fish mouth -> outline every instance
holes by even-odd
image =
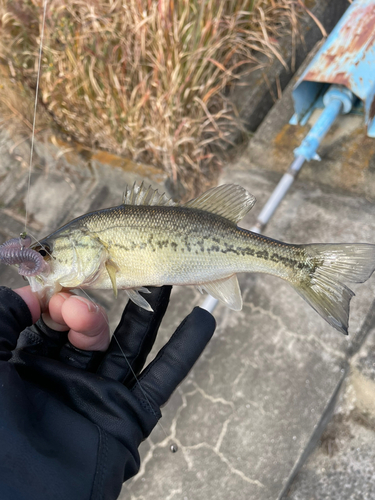
[[[49,266],[44,257],[47,256],[48,253],[44,245],[41,246],[40,244],[31,246],[31,238],[26,235],[21,235],[20,237],[9,240],[0,246],[0,262],[9,265],[18,265],[18,271],[20,275],[27,277],[32,277],[49,270]],[[45,251],[45,256],[41,253]],[[38,251],[38,245],[40,248]]]

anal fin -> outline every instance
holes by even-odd
[[[226,304],[230,309],[238,311],[242,309],[242,299],[241,292],[239,287],[238,280],[236,275],[232,275],[231,277],[207,283],[202,284],[197,287],[200,291],[202,289],[204,290],[213,297],[222,302]]]

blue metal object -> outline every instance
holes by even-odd
[[[338,23],[324,44],[315,56],[297,83],[293,91],[293,96],[296,114],[293,118],[293,123],[301,123],[306,114],[310,114],[329,84],[343,85],[362,101],[362,108],[365,118],[368,136],[375,137],[375,0],[355,0]],[[358,105],[354,108],[358,112]]]
[[[265,227],[293,183],[305,161],[309,161],[313,159],[321,160],[317,153],[317,148],[339,114],[345,114],[351,111],[355,96],[345,87],[337,85],[331,85],[322,98],[322,102],[325,108],[316,122],[298,148],[294,150],[295,159],[290,166],[288,170],[283,176],[260,213],[258,217],[256,225],[250,229],[254,232],[260,233]]]
[[[317,148],[339,114],[345,114],[350,112],[355,98],[351,91],[342,86],[334,85],[328,89],[323,98],[323,103],[325,107],[319,118],[307,135],[299,147],[294,150],[295,157],[302,156],[308,161],[312,159],[320,160],[320,158],[317,154]]]

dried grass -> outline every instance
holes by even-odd
[[[276,38],[288,31],[295,34],[297,0],[278,0],[50,0],[47,9],[39,100],[61,130],[86,146],[101,148],[137,161],[162,166],[175,183],[182,185],[187,195],[204,189],[213,183],[234,131],[243,129],[237,113],[228,97],[228,89],[235,84],[241,70],[252,71],[259,66],[259,53],[265,54],[270,60],[275,56],[286,65],[277,49]],[[7,110],[29,129],[35,84],[42,6],[41,0],[0,0],[0,61],[5,71],[2,81],[6,88],[0,89],[0,103],[4,119]],[[49,125],[45,113],[38,121],[39,128]]]

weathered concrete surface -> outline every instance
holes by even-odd
[[[243,275],[239,278],[244,298],[244,310],[237,314],[220,305],[215,313],[218,323],[216,335],[188,378],[179,388],[163,411],[162,427],[158,426],[142,447],[143,464],[139,475],[124,486],[121,498],[144,499],[185,499],[204,500],[233,498],[247,500],[276,499],[285,493],[311,448],[311,443],[323,430],[322,421],[329,416],[337,393],[347,372],[349,358],[363,339],[362,325],[371,307],[375,289],[375,278],[357,288],[357,296],[353,301],[349,339],[329,327],[286,283],[267,276]],[[37,236],[45,234],[68,219],[89,210],[119,203],[124,183],[136,180],[136,175],[96,163],[74,165],[51,153],[48,170],[38,167],[32,174],[30,196],[30,230]],[[310,241],[374,241],[375,227],[375,206],[368,200],[299,180],[280,209],[274,223],[270,224],[267,233],[276,238],[301,243]],[[14,236],[23,229],[23,200],[27,186],[27,170],[13,157],[22,154],[22,145],[9,155],[9,137],[2,141],[0,169],[3,181],[1,185],[2,239]],[[277,180],[279,174],[248,167],[248,162],[243,159],[228,170],[222,180],[241,184],[259,199],[256,206],[243,222],[243,227],[250,227]],[[202,298],[193,288],[176,289],[154,352],[163,345],[180,321]],[[94,296],[110,310],[111,325],[116,324],[124,304],[124,298],[114,301],[111,293],[98,292]],[[14,286],[19,278],[13,270],[3,267],[0,278],[2,283]],[[179,445],[179,453],[171,454],[168,449],[172,439]]]
[[[344,337],[330,327],[285,283],[266,276],[243,275],[239,278],[244,298],[244,310],[237,314],[220,305],[215,313],[218,323],[218,330],[208,348],[188,378],[181,386],[164,410],[163,427],[170,439],[158,428],[151,436],[151,440],[143,446],[144,462],[140,475],[125,485],[122,498],[143,499],[169,498],[184,499],[276,499],[282,495],[305,458],[316,433],[322,432],[321,421],[333,408],[333,403],[347,370],[348,358],[353,348],[362,338],[361,327],[372,304],[375,288],[375,278],[358,288],[357,298],[353,302],[349,337]],[[270,224],[268,234],[282,239],[301,243],[311,241],[370,241],[375,229],[375,206],[369,202],[318,188],[306,183],[298,183],[282,206],[275,223]],[[261,200],[268,196],[274,185],[274,176],[246,170],[231,168],[226,179],[241,184]],[[197,301],[197,295],[192,290],[177,290],[169,310],[168,333]],[[180,453],[170,454],[167,447],[171,439],[179,443]],[[245,219],[243,226],[250,227],[260,206]]]
[[[324,500],[328,498],[334,500],[372,500],[375,496],[375,367],[375,329],[372,328],[368,337],[359,352],[351,362],[350,374],[344,386],[332,419],[325,430],[316,449],[298,474],[294,483],[285,498],[292,500]]]
[[[123,498],[142,499],[166,498],[206,500],[212,498],[274,499],[284,496],[298,471],[321,434],[333,410],[338,392],[348,372],[351,356],[357,351],[374,320],[372,313],[375,287],[374,277],[364,285],[355,287],[357,296],[352,303],[349,338],[345,338],[329,327],[285,284],[269,277],[242,276],[240,282],[244,296],[244,310],[240,313],[233,313],[220,306],[215,314],[219,325],[217,334],[188,379],[173,397],[164,412],[164,429],[170,440],[158,428],[143,447],[144,459],[141,474],[124,486]],[[361,118],[351,116],[339,120],[320,149],[323,162],[306,165],[300,178],[279,209],[276,217],[266,231],[270,236],[293,242],[374,242],[375,209],[371,165],[375,149],[373,142],[365,136]],[[293,159],[293,151],[308,129],[286,125],[293,112],[289,89],[258,130],[240,161],[228,167],[222,180],[239,183],[255,194],[259,202],[242,225],[250,227],[279,178]],[[357,463],[365,470],[371,470],[375,455],[374,448],[366,447],[357,451]],[[188,312],[186,291],[177,291],[170,311],[180,303],[179,314]],[[171,438],[180,445],[180,454],[170,455],[166,450]],[[306,479],[310,494],[314,491],[314,477],[313,473]],[[296,498],[309,498],[296,488]],[[366,438],[373,442],[372,429]]]
[[[44,140],[39,138],[35,141],[34,166],[31,175],[27,206],[28,206],[27,231],[35,238],[40,239],[70,220],[84,213],[101,208],[120,205],[125,186],[141,181],[159,187],[166,178],[165,173],[155,168],[136,164],[123,160],[124,164],[120,163],[120,159],[106,153],[91,154],[73,144],[64,143],[47,133]],[[30,153],[30,141],[15,143],[4,128],[0,133],[0,243],[17,236],[25,229],[25,210],[28,187],[28,164]],[[24,286],[25,282],[12,267],[0,266],[0,277],[1,283],[11,287]],[[113,293],[102,291],[91,295],[108,308],[113,304]],[[110,318],[111,326],[115,326],[118,316]]]

